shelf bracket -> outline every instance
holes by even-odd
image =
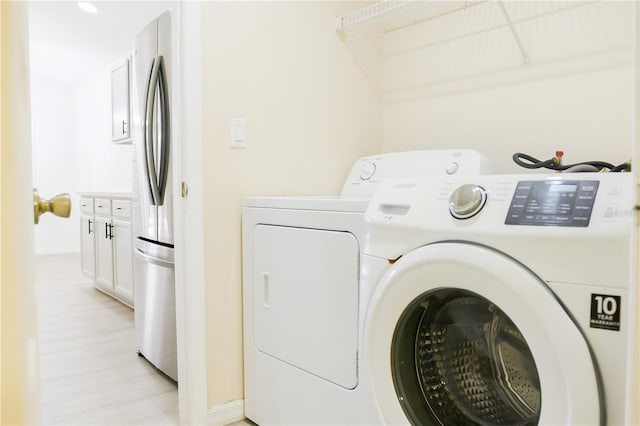
[[[502,0],[498,0],[497,2],[499,5],[503,15],[505,19],[517,45],[522,55],[524,64],[528,65],[530,61],[529,55],[525,49],[512,21],[506,9]]]

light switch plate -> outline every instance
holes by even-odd
[[[246,148],[246,119],[242,118],[232,118],[230,121],[230,148],[239,148],[241,149]]]

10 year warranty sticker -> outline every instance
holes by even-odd
[[[590,327],[616,331],[620,331],[620,311],[621,297],[613,295],[593,294],[591,296],[591,304]]]

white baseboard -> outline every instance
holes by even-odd
[[[235,400],[227,403],[221,404],[208,408],[208,425],[215,426],[227,425],[245,419],[244,412],[244,400]]]

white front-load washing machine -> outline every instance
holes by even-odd
[[[395,153],[363,158],[357,161],[347,178],[340,196],[324,197],[253,197],[244,199],[243,214],[243,278],[245,415],[260,425],[345,424],[379,424],[380,420],[375,409],[368,376],[363,373],[366,363],[362,356],[364,315],[372,289],[360,283],[376,281],[365,277],[380,276],[376,271],[383,271],[387,262],[381,260],[378,265],[361,268],[361,247],[365,238],[364,213],[375,188],[386,177],[397,176],[456,175],[474,175],[488,172],[488,161],[477,152],[465,150],[441,150]]]
[[[571,174],[461,177],[387,181],[382,183],[366,211],[367,237],[364,247],[363,267],[387,259],[390,264],[375,286],[366,318],[364,352],[379,414],[387,425],[630,425],[630,395],[635,286],[632,281],[633,189],[632,175],[620,173]]]

